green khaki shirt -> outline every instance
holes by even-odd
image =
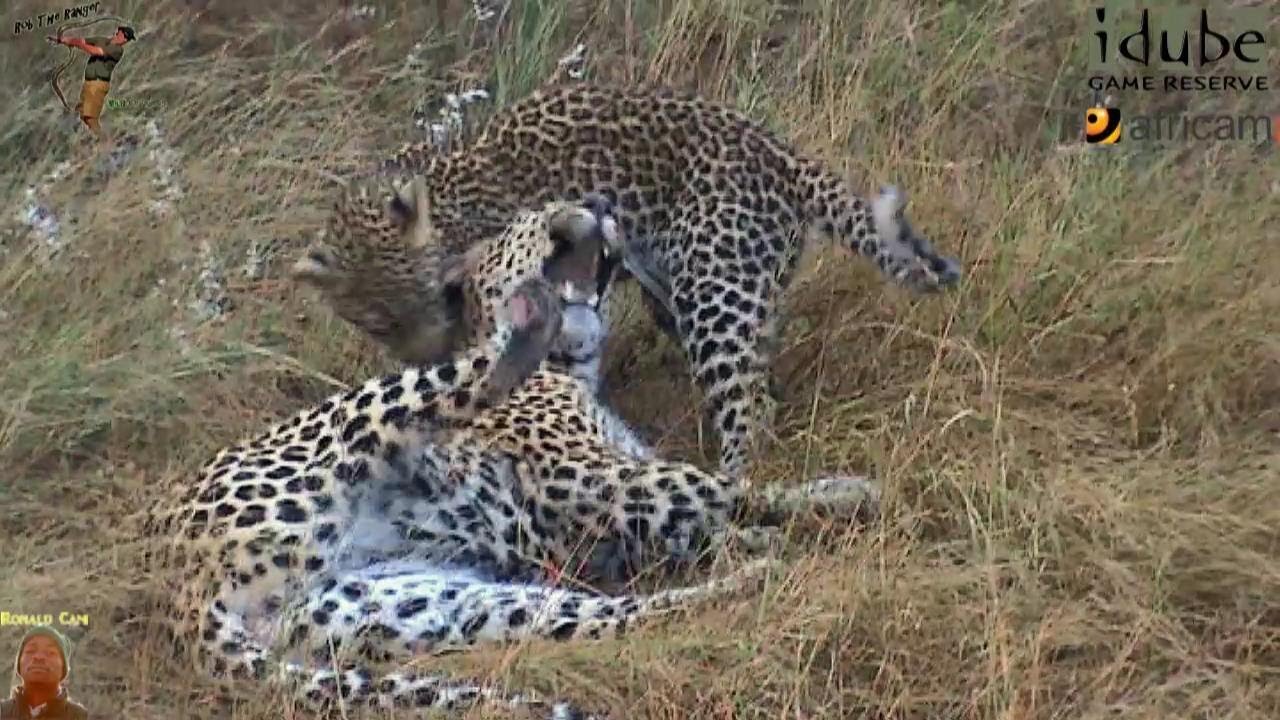
[[[112,73],[117,64],[124,55],[124,46],[110,43],[110,37],[96,37],[94,38],[85,38],[86,42],[104,50],[105,54],[101,56],[90,55],[86,64],[84,80],[98,80],[110,82]]]

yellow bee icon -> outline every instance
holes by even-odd
[[[1102,144],[1106,145],[1118,143],[1121,138],[1121,113],[1118,108],[1096,106],[1087,109],[1085,116],[1085,129],[1086,141],[1091,144]]]

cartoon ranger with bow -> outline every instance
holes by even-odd
[[[47,36],[48,42],[80,50],[88,54],[79,100],[75,109],[81,120],[96,137],[103,138],[99,120],[109,90],[113,71],[124,55],[125,45],[136,38],[134,29],[127,25],[119,25],[113,35],[108,37],[64,37],[60,29],[56,36]],[[58,85],[58,76],[74,60],[73,56],[55,72],[51,79],[54,90],[66,108],[67,104]]]

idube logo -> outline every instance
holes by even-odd
[[[1131,21],[1120,20],[1119,8],[1097,7],[1092,12],[1095,28],[1089,62],[1094,71],[1089,80],[1089,88],[1096,92],[1125,90],[1204,91],[1270,91],[1271,85],[1266,70],[1267,41],[1262,31],[1268,19],[1264,7],[1217,7],[1212,18],[1208,10],[1174,6],[1153,11],[1142,7],[1135,28]],[[1216,70],[1219,63],[1232,63],[1231,73],[1192,72]],[[1153,67],[1166,70],[1163,75],[1136,74]]]

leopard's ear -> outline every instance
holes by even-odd
[[[388,209],[391,220],[399,229],[407,229],[419,218],[420,184],[420,178],[415,177],[404,183],[394,187]]]
[[[424,177],[416,176],[396,189],[389,204],[388,213],[395,227],[401,232],[406,246],[420,248],[438,245],[440,240],[438,232],[431,220],[431,205],[429,189]]]
[[[880,187],[876,196],[872,199],[871,204],[873,222],[878,233],[884,238],[895,241],[901,233],[907,199],[905,192],[895,185],[885,185]]]
[[[881,186],[876,197],[873,201],[873,212],[878,218],[899,220],[903,218],[908,201],[907,193],[897,185],[891,184]]]

